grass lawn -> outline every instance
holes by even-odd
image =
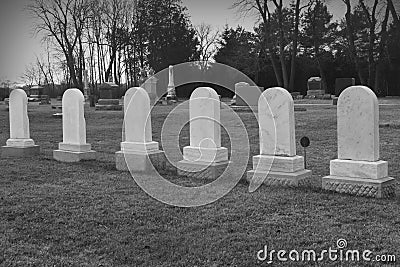
[[[336,123],[336,108],[332,106],[307,106],[305,112],[296,112],[296,142],[303,136],[310,137],[311,145],[307,151],[308,166],[313,172],[313,187],[306,189],[295,189],[263,186],[253,193],[248,193],[248,184],[241,182],[226,196],[214,203],[196,208],[179,208],[160,203],[149,196],[137,186],[129,173],[118,172],[115,168],[114,154],[120,148],[123,113],[119,112],[88,111],[86,115],[88,141],[97,152],[98,160],[72,164],[58,163],[52,159],[52,152],[62,140],[62,121],[51,116],[55,111],[48,106],[29,106],[31,136],[43,151],[39,157],[30,159],[0,159],[0,266],[243,266],[380,266],[375,262],[334,262],[327,260],[318,263],[302,262],[279,262],[275,256],[273,264],[257,261],[257,252],[267,245],[269,250],[314,250],[318,252],[329,248],[336,249],[336,240],[343,238],[347,240],[347,249],[362,251],[368,249],[375,255],[396,255],[400,262],[400,197],[388,200],[372,199],[324,192],[320,188],[321,178],[329,173],[329,161],[337,156]],[[381,159],[389,161],[389,176],[400,177],[400,106],[380,106],[380,144]],[[258,154],[258,126],[253,114],[246,112],[238,112],[248,131],[251,156]],[[171,109],[171,106],[157,106],[152,113],[154,141],[160,141],[162,123]],[[8,114],[4,105],[0,105],[0,144],[4,145],[9,136]],[[178,184],[198,186],[200,181],[172,175],[167,173],[166,178]],[[233,130],[238,126],[227,109],[222,109],[221,116]],[[179,129],[179,123],[188,117],[188,110],[183,109],[172,122],[172,129]],[[233,150],[227,132],[223,131],[222,142],[232,153],[243,153],[239,147]],[[181,148],[189,143],[188,128],[186,124],[179,136]],[[250,157],[247,164],[250,171],[252,161]],[[302,156],[303,152],[298,144],[298,154]],[[172,161],[181,160],[176,154]],[[165,150],[169,144],[163,144]]]

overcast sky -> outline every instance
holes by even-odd
[[[0,0],[0,79],[7,78],[14,81],[23,73],[26,65],[35,61],[35,54],[40,55],[41,51],[40,38],[35,38],[32,34],[31,28],[33,23],[24,11],[24,6],[31,0]],[[187,7],[193,26],[203,22],[213,25],[214,28],[223,29],[224,25],[227,24],[233,27],[240,25],[244,26],[247,30],[252,30],[257,18],[250,16],[246,18],[240,17],[231,7],[233,0],[183,0],[183,4]],[[334,14],[337,19],[343,15],[343,6],[339,0],[333,0],[330,5],[330,9]]]

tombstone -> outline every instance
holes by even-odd
[[[48,95],[41,95],[40,97],[40,101],[39,105],[50,105],[51,103],[50,104],[50,99]]]
[[[159,143],[152,141],[151,114],[150,103],[150,99],[146,91],[142,88],[139,87],[129,88],[124,97],[124,131],[123,135],[125,139],[121,144],[121,151],[116,152],[116,170],[136,172],[148,172],[152,171],[154,166],[157,169],[165,167],[164,151],[159,150]]]
[[[176,94],[174,80],[174,71],[173,66],[169,66],[169,81],[167,89],[167,99],[170,100],[175,100],[176,98]]]
[[[9,102],[9,110],[10,132],[10,138],[6,142],[6,146],[2,146],[2,157],[26,157],[38,155],[40,152],[40,147],[34,143],[34,141],[30,138],[29,121],[27,110],[27,102],[28,104],[27,96],[24,90],[20,89],[15,89],[10,93]]]
[[[254,86],[250,86],[248,83],[242,82],[235,84],[236,105],[237,106],[244,106],[257,107],[259,98],[261,96],[263,89],[262,87]]]
[[[340,95],[342,91],[351,86],[354,86],[355,84],[355,79],[353,78],[337,78],[335,81],[335,95],[338,96]]]
[[[86,143],[86,124],[84,116],[84,96],[79,89],[69,89],[64,92],[62,103],[62,111],[63,133],[63,142],[59,144],[59,149],[53,151],[53,158],[58,161],[65,162],[78,162],[82,160],[91,160],[95,159],[95,151],[91,151],[91,145]]]
[[[122,110],[122,106],[119,104],[119,100],[117,97],[117,95],[119,91],[119,86],[111,82],[106,82],[108,83],[104,83],[99,86],[99,90],[100,98],[95,106],[96,110]]]
[[[253,169],[247,173],[247,180],[258,179],[265,179],[263,184],[272,185],[301,186],[306,184],[308,179],[311,175],[311,171],[304,169],[304,157],[296,155],[295,131],[294,104],[291,94],[286,90],[279,87],[275,87],[266,90],[261,96],[258,103],[260,146],[260,155],[253,157]]]
[[[307,86],[308,89],[306,98],[307,97],[310,98],[320,98],[324,96],[325,92],[322,88],[322,79],[319,77],[312,77],[308,79]]]
[[[330,161],[330,175],[322,178],[322,187],[326,190],[362,196],[381,198],[388,197],[394,195],[395,185],[395,180],[388,176],[388,163],[379,159],[379,111],[378,100],[374,92],[367,87],[363,86],[353,86],[344,90],[340,95],[338,102],[337,112],[338,138],[338,159]]]
[[[157,84],[158,80],[156,77],[152,76],[146,80],[142,86],[146,91],[148,94],[150,98],[150,104],[153,105],[154,105],[157,99],[157,93],[156,88],[157,90]]]
[[[228,164],[228,151],[226,147],[221,147],[221,138],[220,113],[220,103],[218,95],[212,88],[206,87],[199,87],[192,94],[189,101],[190,119],[190,146],[184,147],[183,152],[183,160],[178,162],[177,166],[179,175],[197,178],[208,179],[214,179],[220,176],[224,171]]]

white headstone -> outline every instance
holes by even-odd
[[[154,167],[165,168],[165,161],[163,151],[160,151],[158,142],[152,141],[151,115],[150,100],[148,93],[140,87],[129,88],[124,97],[124,124],[123,128],[124,134],[124,140],[121,144],[121,151],[116,152],[116,169],[123,171],[152,171]]]
[[[34,141],[30,137],[29,122],[27,110],[27,96],[24,90],[20,89],[15,89],[10,93],[9,102],[9,108],[10,130],[10,139],[7,140],[7,146],[23,147],[32,146],[34,145]]]
[[[225,168],[228,164],[228,149],[221,146],[221,137],[220,112],[220,103],[218,94],[212,88],[206,87],[201,87],[194,90],[189,100],[190,126],[190,146],[183,147],[183,160],[177,163],[178,174],[193,177],[204,179],[214,179],[218,177],[223,173]]]
[[[204,87],[200,87],[193,92],[190,98],[190,146],[192,147],[213,148],[217,148],[221,147],[221,131],[219,121],[220,123],[220,103],[218,95],[212,88]]]
[[[129,89],[126,93],[124,99],[124,109],[125,119],[124,123],[125,135],[125,142],[137,142],[144,143],[151,142],[152,140],[151,118],[150,113],[150,100],[148,95],[146,91],[139,87],[135,87]]]
[[[84,97],[82,93],[79,89],[68,89],[64,94],[62,100],[63,127],[63,144],[82,145],[86,145],[86,124],[84,116]]]
[[[294,111],[294,103],[291,95],[287,90],[277,87],[275,88],[271,88],[264,91],[259,100],[258,107],[260,139],[260,155],[296,156],[295,132]]]
[[[379,109],[377,97],[372,90],[364,86],[352,86],[343,91],[340,95],[338,102],[337,114],[338,118],[338,158],[341,159],[365,161],[375,161],[379,160]]]

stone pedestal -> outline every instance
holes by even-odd
[[[1,156],[5,158],[18,157],[30,157],[35,156],[40,154],[40,146],[36,145],[32,145],[32,146],[21,147],[15,146],[4,146],[2,147]]]
[[[395,179],[388,176],[388,162],[379,160],[381,161],[372,162],[366,161],[344,160],[337,159],[330,162],[330,175],[322,178],[322,188],[326,190],[350,194],[358,196],[363,196],[379,198],[385,198],[393,196],[395,193]]]
[[[304,169],[304,158],[301,156],[295,156],[287,157],[277,156],[263,155],[253,156],[253,170],[247,172],[247,179],[249,182],[255,179],[259,180],[263,179],[265,181],[263,183],[267,185],[276,185],[297,187],[300,186],[304,186],[308,184],[308,179],[311,175],[312,171]]]
[[[117,99],[99,99],[99,100],[95,107],[96,110],[122,110],[123,106],[119,104],[119,100]]]
[[[178,175],[184,176],[192,178],[208,180],[214,180],[221,176],[225,170],[229,163],[229,161],[208,163],[209,162],[195,162],[184,160],[177,163],[177,169]]]
[[[116,152],[116,166],[117,170],[123,171],[140,172],[150,172],[156,170],[165,169],[165,156],[163,151],[159,150],[159,146],[158,142],[138,143],[140,142],[121,142],[121,151]]]
[[[308,90],[307,93],[307,97],[313,97],[317,98],[322,97],[325,95],[325,91],[323,90]]]
[[[96,157],[95,151],[91,151],[91,146],[90,144],[80,145],[71,144],[59,143],[59,149],[53,151],[53,158],[58,161],[63,162],[78,162],[84,160],[94,160]]]
[[[222,174],[229,163],[228,158],[228,152],[227,148],[223,147],[215,148],[208,148],[192,147],[188,146],[183,148],[183,160],[177,163],[177,167],[178,175],[202,179],[210,180],[214,180]]]

